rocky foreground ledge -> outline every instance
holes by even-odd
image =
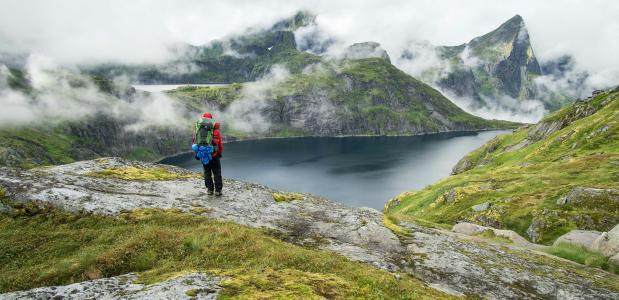
[[[501,243],[460,233],[423,227],[415,224],[392,224],[378,211],[368,208],[352,208],[310,195],[296,195],[287,201],[274,201],[276,191],[264,186],[232,180],[225,180],[224,197],[207,196],[200,175],[177,167],[129,161],[117,158],[104,158],[95,160],[78,162],[66,165],[28,170],[9,168],[0,168],[0,186],[12,201],[48,204],[70,211],[112,215],[139,208],[179,209],[188,213],[206,215],[212,218],[227,220],[253,227],[266,227],[282,233],[281,238],[296,244],[325,249],[388,271],[408,272],[435,288],[453,295],[505,299],[540,298],[573,299],[619,299],[619,277],[604,271],[587,267],[544,254],[518,244]],[[61,287],[38,288],[33,290],[0,295],[0,299],[65,297],[73,297],[71,291],[92,291],[79,294],[84,297],[117,297],[119,291],[134,298],[166,297],[164,292],[179,290],[178,296],[189,297],[188,289],[213,291],[200,296],[215,298],[217,293],[217,279],[196,273],[185,275],[202,278],[197,280],[172,279],[157,285],[147,286],[132,283],[132,274],[124,275],[123,279],[102,279]],[[126,180],[108,170],[141,170],[156,168],[166,176],[155,181],[146,176],[140,180]],[[0,211],[10,213],[13,208],[0,204]]]

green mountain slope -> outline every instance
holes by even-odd
[[[267,121],[273,124],[266,135],[283,135],[291,133],[297,135],[393,135],[429,133],[464,130],[474,130],[515,127],[514,123],[499,121],[490,121],[468,114],[456,106],[434,89],[399,70],[385,59],[377,58],[326,62],[315,66],[313,70],[291,75],[283,81],[273,85],[265,91],[264,104],[258,108]],[[185,102],[189,107],[214,106],[224,111],[230,106],[244,98],[244,86],[237,84],[224,87],[187,87],[178,89],[169,93]],[[230,124],[236,120],[227,120]]]
[[[619,90],[599,94],[584,101],[578,101],[549,116],[536,125],[524,127],[511,134],[499,136],[466,156],[454,168],[454,174],[420,191],[404,193],[393,199],[385,206],[385,210],[395,218],[407,220],[413,219],[449,224],[464,221],[514,230],[535,242],[548,243],[572,229],[607,231],[619,222]]]

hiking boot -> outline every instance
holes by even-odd
[[[212,190],[208,190],[207,193],[209,195],[213,195],[214,191]]]
[[[215,191],[215,196],[222,196],[222,192],[221,191],[217,191],[216,193]]]

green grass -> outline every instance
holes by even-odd
[[[32,205],[16,205],[17,212],[11,216],[0,214],[0,293],[43,286],[67,284],[80,281],[118,275],[130,272],[139,272],[139,280],[145,283],[158,282],[184,272],[204,271],[225,277],[221,298],[269,298],[396,299],[426,299],[449,298],[445,295],[428,287],[409,275],[401,274],[399,281],[394,275],[326,251],[300,247],[278,240],[267,231],[182,213],[174,210],[141,210],[124,213],[116,217],[83,214],[76,215],[49,208],[37,208]]]
[[[609,258],[601,254],[596,252],[590,251],[583,247],[567,243],[559,243],[558,245],[554,245],[544,250],[544,251],[553,255],[561,257],[581,264],[606,270],[619,274],[619,267],[609,265]]]
[[[382,222],[385,227],[389,229],[400,238],[405,238],[410,236],[411,235],[411,231],[410,230],[399,225],[397,220],[396,220],[390,216],[384,215],[383,216]]]
[[[74,161],[73,147],[76,141],[75,137],[70,136],[64,133],[61,128],[49,128],[31,127],[29,128],[6,128],[0,130],[0,165],[15,165],[25,168],[30,168],[38,165],[55,164],[62,164],[69,163]]]
[[[544,122],[567,120],[569,125],[545,138],[520,149],[511,149],[526,139],[533,127],[523,128],[513,133],[499,136],[466,156],[463,160],[469,163],[470,167],[455,175],[447,177],[419,191],[404,193],[386,206],[386,211],[397,219],[412,220],[423,220],[434,223],[453,224],[462,219],[479,224],[511,229],[526,237],[528,228],[534,220],[542,224],[537,242],[549,244],[559,236],[573,229],[607,231],[619,223],[619,205],[608,197],[593,198],[583,202],[564,205],[556,204],[557,199],[565,195],[575,187],[586,187],[619,189],[619,172],[617,168],[619,161],[619,92],[599,95],[588,103],[576,103],[546,118]],[[575,118],[575,111],[597,106],[600,110],[591,116],[580,119]],[[472,206],[487,201],[493,205],[485,212],[473,212]]]
[[[512,244],[513,242],[511,239],[501,236],[496,235],[493,230],[489,229],[487,230],[486,230],[476,235],[487,239],[492,240],[497,242],[509,244]]]

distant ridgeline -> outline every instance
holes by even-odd
[[[304,41],[303,47],[296,45],[293,30],[314,20],[313,16],[300,12],[293,18],[279,22],[270,29],[238,36],[222,42],[216,42],[207,47],[194,47],[178,60],[166,65],[152,66],[101,66],[84,71],[89,77],[79,76],[70,84],[84,85],[83,80],[91,81],[112,101],[134,102],[141,94],[130,87],[118,85],[111,80],[113,76],[124,74],[135,76],[148,83],[200,82],[265,81],[275,64],[283,66],[287,73],[281,79],[261,86],[260,97],[250,94],[256,83],[251,82],[215,87],[185,87],[166,93],[184,109],[187,125],[181,129],[158,126],[139,131],[129,131],[125,128],[131,121],[103,114],[76,121],[58,121],[53,124],[36,124],[0,130],[0,165],[14,165],[27,166],[64,163],[75,160],[112,155],[144,160],[152,160],[186,150],[190,141],[190,123],[196,114],[206,109],[221,111],[228,116],[228,122],[224,122],[223,132],[229,139],[263,137],[357,135],[402,135],[509,128],[515,128],[518,124],[509,122],[483,119],[464,112],[436,90],[394,67],[385,51],[375,42],[353,44],[341,59],[329,59],[302,51],[310,49],[317,52],[326,45]],[[39,91],[33,90],[25,73],[17,68],[13,86],[36,100]],[[231,126],[247,117],[245,112],[255,114],[267,125],[260,130]],[[180,70],[186,62],[199,69],[186,73],[167,72],[173,69]]]
[[[493,31],[458,46],[429,46],[440,62],[423,71],[418,79],[456,97],[470,99],[472,109],[487,108],[505,104],[506,98],[518,101],[530,99],[540,100],[547,110],[554,111],[582,94],[588,73],[574,71],[574,60],[568,55],[540,63],[535,56],[524,21],[521,16],[516,15]],[[86,72],[107,78],[123,75],[127,75],[141,83],[154,84],[193,83],[229,83],[253,81],[268,73],[273,65],[282,65],[294,74],[301,73],[306,66],[325,61],[320,55],[336,41],[320,32],[315,23],[316,16],[308,12],[300,12],[291,18],[282,20],[269,28],[260,30],[255,29],[201,46],[180,45],[173,49],[174,58],[163,64],[141,65],[129,65],[107,64],[84,68]],[[353,44],[342,57],[349,59],[356,59],[372,57],[381,57],[389,61],[387,53],[374,42]],[[394,64],[406,71],[406,64],[425,57],[419,55],[417,45],[413,44],[397,55]],[[561,82],[561,88],[557,88],[556,82]]]
[[[512,229],[534,242],[550,243],[560,236],[574,229],[605,231],[612,229],[619,221],[619,87],[613,91],[597,92],[587,99],[577,101],[548,116],[537,124],[523,127],[509,134],[499,136],[466,156],[454,167],[452,175],[420,191],[403,193],[390,201],[385,207],[385,211],[397,219],[406,220],[419,220],[447,224],[466,221],[499,228]]]

